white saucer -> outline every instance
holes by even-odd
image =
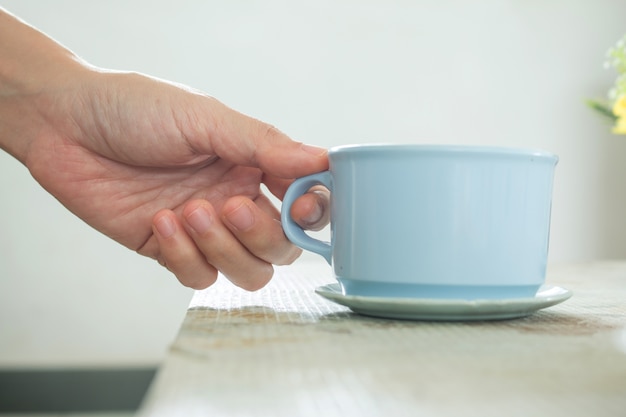
[[[344,295],[338,282],[319,287],[315,290],[317,294],[341,305],[348,307],[354,312],[366,315],[380,317],[402,319],[444,321],[464,321],[509,319],[527,316],[538,310],[558,304],[572,297],[572,292],[561,287],[550,285],[544,285],[540,288],[535,297],[493,300],[486,299],[481,300],[433,299],[368,297]]]

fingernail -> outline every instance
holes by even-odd
[[[164,238],[168,238],[172,236],[176,231],[176,227],[173,221],[166,215],[162,215],[162,216],[155,220],[155,227],[158,233]]]
[[[194,231],[199,234],[203,234],[207,232],[210,228],[212,224],[213,220],[210,213],[203,207],[199,207],[195,209],[190,213],[186,217],[187,221]]]
[[[315,206],[311,212],[300,220],[308,226],[309,226],[313,225],[320,221],[323,215],[323,209],[321,205],[319,204],[315,204]]]
[[[250,229],[254,224],[255,220],[252,212],[247,204],[243,203],[230,212],[226,214],[228,221],[237,229],[241,231],[245,231]]]
[[[319,157],[324,155],[328,152],[327,151],[326,149],[310,145],[304,144],[300,145],[304,151],[308,153]]]

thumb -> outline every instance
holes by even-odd
[[[328,169],[328,157],[325,149],[294,141],[275,127],[240,113],[228,107],[216,100],[211,100],[212,105],[211,114],[212,127],[209,131],[209,143],[195,144],[205,153],[213,153],[226,160],[241,165],[257,167],[268,174],[283,178],[294,178]]]

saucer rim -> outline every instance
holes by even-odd
[[[565,297],[563,300],[570,298],[573,294],[571,290],[565,288],[554,284],[542,284],[534,297],[527,297],[487,299],[465,299],[443,298],[398,297],[391,297],[373,296],[342,294],[340,283],[330,283],[315,288],[316,293],[323,291],[335,294],[345,299],[362,299],[374,302],[395,302],[428,303],[445,305],[454,304],[471,304],[522,303],[535,302],[538,300],[551,300],[555,298],[560,299]],[[540,293],[546,292],[553,290],[559,290],[559,294],[553,295],[541,296]]]
[[[477,299],[473,300],[451,299],[374,297],[343,294],[339,283],[330,283],[316,288],[314,292],[326,299],[349,308],[353,311],[360,314],[377,317],[417,320],[452,321],[495,320],[517,318],[527,316],[541,309],[547,308],[563,302],[572,297],[573,294],[571,290],[552,284],[542,284],[535,297],[529,297],[498,299]]]

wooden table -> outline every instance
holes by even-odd
[[[138,416],[276,416],[360,417],[377,416],[626,416],[626,263],[606,262],[556,267],[549,269],[547,282],[571,289],[575,295],[568,301],[520,319],[485,322],[426,322],[380,319],[360,316],[315,294],[316,287],[333,281],[329,267],[322,263],[302,262],[293,266],[278,268],[275,278],[265,289],[252,293],[239,290],[223,279],[211,288],[195,294],[181,329],[140,411]]]

